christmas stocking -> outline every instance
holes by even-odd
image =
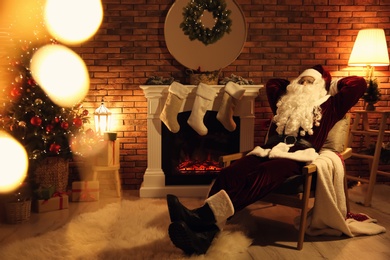
[[[187,96],[190,90],[181,84],[177,82],[173,82],[170,86],[168,90],[168,96],[162,112],[160,115],[160,118],[171,132],[176,133],[180,130],[180,126],[177,120],[177,116],[184,100]]]
[[[216,94],[216,90],[210,86],[204,83],[200,83],[197,88],[196,96],[191,114],[187,122],[199,135],[203,136],[207,134],[208,130],[204,124],[203,119],[208,107],[212,103],[215,98]]]
[[[234,110],[237,104],[244,94],[245,90],[242,86],[235,83],[231,81],[229,81],[225,86],[224,91],[225,89],[225,92],[223,96],[221,107],[220,107],[216,117],[228,131],[232,132],[236,129],[236,125],[233,119]]]

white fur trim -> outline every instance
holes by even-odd
[[[231,96],[236,99],[239,100],[241,99],[245,92],[245,90],[242,86],[231,81],[229,81],[225,86],[225,92],[226,92]]]
[[[264,149],[258,146],[256,147],[250,152],[246,155],[255,155],[260,157],[279,158],[285,158],[297,161],[304,162],[311,162],[315,160],[318,156],[319,154],[316,152],[314,148],[308,148],[303,150],[299,150],[294,152],[289,152],[290,147],[294,146],[292,144],[288,144],[281,142],[275,146],[271,149]]]
[[[226,222],[227,218],[228,218],[234,214],[234,208],[232,203],[227,193],[223,190],[222,190],[217,193],[207,198],[205,202],[207,203],[214,214],[214,216],[216,220],[216,225],[220,228],[218,229],[222,230]]]
[[[337,95],[338,90],[338,86],[337,86],[340,79],[335,79],[331,81],[330,87],[328,93],[329,95],[334,96],[336,93]]]
[[[255,155],[259,157],[267,157],[269,154],[271,150],[272,149],[265,149],[259,146],[256,146],[252,151],[247,154],[248,155]]]
[[[202,83],[200,83],[197,88],[197,90],[196,94],[201,97],[208,100],[214,100],[217,92],[216,91],[216,90],[209,85]]]
[[[314,78],[316,80],[320,79],[322,78],[322,74],[316,70],[309,68],[311,69],[307,69],[300,74],[298,78],[301,78],[305,76],[310,76]]]
[[[180,83],[175,81],[170,85],[170,86],[168,90],[170,93],[174,94],[180,98],[181,99],[185,99],[190,91],[189,89]]]
[[[269,155],[269,158],[285,158],[297,161],[304,162],[311,162],[315,160],[318,156],[319,155],[315,150],[314,148],[308,148],[304,150],[300,150],[293,152],[288,152],[288,151],[292,145],[288,145],[284,143],[279,143],[279,144],[272,148]]]

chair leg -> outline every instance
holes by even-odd
[[[348,188],[347,177],[345,173],[344,178],[344,190],[346,202],[346,207],[347,213],[350,212],[350,205],[349,201]]]
[[[302,250],[304,241],[305,231],[306,231],[307,219],[308,206],[307,203],[309,202],[302,202],[305,203],[301,211],[301,215],[299,231],[297,246],[298,251],[299,250]]]
[[[312,176],[311,174],[307,174],[305,180],[304,190],[303,194],[302,203],[301,216],[300,220],[299,233],[298,237],[297,248],[298,250],[302,250],[303,246],[307,222],[307,216],[309,208],[310,189],[311,187],[312,180]]]

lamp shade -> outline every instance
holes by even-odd
[[[110,130],[111,122],[111,114],[110,110],[106,107],[104,106],[104,102],[102,101],[100,106],[95,110],[94,115],[94,120],[96,132],[97,133],[101,135],[102,135]]]
[[[360,30],[355,41],[348,63],[349,66],[389,66],[389,58],[386,39],[385,34],[383,29],[372,28],[370,29],[364,29]]]

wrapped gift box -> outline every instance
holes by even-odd
[[[99,181],[77,181],[72,183],[72,190],[71,195],[72,201],[95,201],[99,200]]]
[[[55,186],[44,187],[40,186],[39,188],[33,191],[34,197],[35,198],[39,200],[47,200],[51,198],[55,192]]]
[[[34,211],[39,213],[51,211],[66,209],[69,207],[69,199],[68,195],[62,194],[57,194],[59,195],[54,194],[54,197],[52,197],[46,200],[41,199],[33,201],[33,207]]]
[[[96,166],[108,166],[119,165],[120,157],[119,151],[120,143],[118,140],[111,141],[109,140],[106,140],[99,142],[96,148],[97,153],[95,157],[95,162],[94,162]]]

